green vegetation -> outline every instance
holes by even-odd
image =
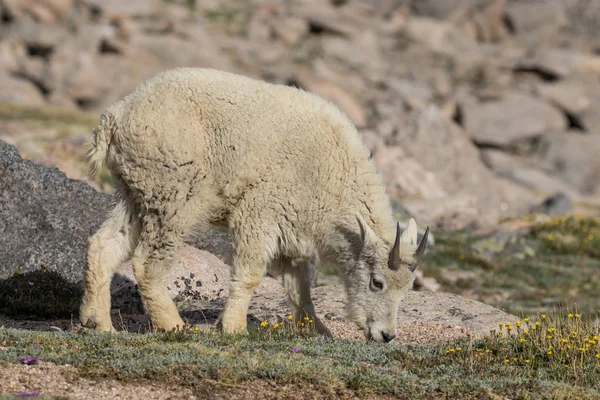
[[[574,315],[570,318],[557,314],[538,316],[536,321],[522,322],[479,341],[456,343],[449,346],[413,346],[405,347],[341,340],[330,340],[314,336],[311,329],[293,330],[287,323],[276,326],[264,326],[245,335],[231,336],[193,330],[178,332],[116,335],[91,333],[87,331],[72,333],[25,332],[11,329],[0,329],[0,362],[23,363],[23,357],[37,357],[41,360],[75,366],[83,376],[100,379],[113,378],[126,382],[144,379],[193,387],[206,379],[225,385],[261,380],[302,385],[310,383],[332,396],[350,391],[357,395],[375,394],[392,395],[415,399],[441,398],[488,399],[504,396],[511,398],[529,398],[533,397],[587,399],[598,398],[600,354],[596,329],[587,321]],[[516,334],[506,335],[507,329]]]
[[[2,103],[0,103],[0,121],[18,121],[24,123],[25,127],[33,130],[43,128],[56,128],[60,134],[58,136],[65,136],[82,130],[91,132],[93,128],[99,121],[99,115],[76,110],[71,110],[49,106],[30,106]]]
[[[23,363],[23,357],[34,357],[61,365],[74,365],[82,376],[131,382],[149,379],[171,385],[196,387],[206,382],[217,385],[243,385],[255,381],[318,387],[323,394],[332,396],[378,395],[417,399],[440,398],[466,399],[519,398],[553,398],[592,399],[600,397],[600,328],[594,326],[599,304],[600,278],[596,272],[600,265],[600,220],[571,217],[557,217],[534,223],[535,216],[522,219],[523,228],[476,235],[466,231],[436,234],[436,247],[425,258],[422,267],[426,275],[435,276],[446,290],[468,295],[524,316],[516,325],[502,324],[485,338],[443,345],[422,345],[400,346],[327,339],[314,335],[311,321],[303,321],[304,326],[292,327],[289,321],[270,326],[266,321],[246,335],[230,336],[190,329],[180,332],[107,335],[84,330],[69,332],[36,332],[0,328],[0,363]],[[0,311],[13,317],[75,318],[82,290],[49,271],[19,274],[0,282]]]
[[[548,311],[563,305],[575,305],[585,315],[597,314],[600,308],[600,242],[600,220],[575,217],[555,217],[544,222],[532,223],[536,216],[523,218],[523,223],[531,223],[532,227],[515,232],[497,232],[483,236],[474,236],[467,231],[436,234],[436,248],[424,258],[420,267],[426,276],[435,277],[442,286],[441,290],[464,295],[503,309],[514,314]]]

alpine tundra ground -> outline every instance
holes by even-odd
[[[491,294],[502,294],[497,302],[521,318],[517,323],[503,324],[484,338],[459,341],[440,340],[435,344],[420,343],[385,345],[345,339],[327,340],[313,334],[310,320],[301,327],[264,323],[247,335],[225,336],[215,332],[190,329],[184,332],[98,334],[82,329],[74,322],[71,331],[46,332],[0,327],[0,380],[5,398],[16,395],[57,396],[45,398],[87,398],[115,393],[132,398],[202,398],[219,395],[223,398],[350,398],[354,397],[379,398],[395,397],[418,399],[441,398],[464,399],[525,398],[555,398],[592,399],[600,397],[600,330],[596,324],[597,300],[596,269],[600,260],[599,246],[600,224],[595,219],[567,218],[538,219],[531,217],[520,221],[519,227],[504,244],[497,231],[493,236],[463,232],[442,234],[423,266],[426,274],[437,275],[444,288],[484,300]],[[81,290],[46,272],[24,274],[5,281],[0,289],[0,308],[9,320],[38,319],[42,314],[54,318],[70,318],[76,314]],[[470,279],[449,281],[453,271],[470,271]]]

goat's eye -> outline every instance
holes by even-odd
[[[371,283],[371,285],[374,289],[379,290],[379,291],[384,289],[384,285],[383,281],[378,278],[372,278]]]

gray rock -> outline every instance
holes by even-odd
[[[160,13],[164,11],[162,2],[159,0],[131,0],[124,2],[120,0],[90,0],[90,4],[105,12],[103,13],[114,15],[124,15],[133,18],[138,17],[146,17],[160,15]]]
[[[542,196],[552,196],[558,193],[564,193],[571,197],[576,196],[576,189],[553,174],[549,171],[541,168],[538,161],[530,158],[515,156],[500,150],[492,149],[484,149],[481,154],[483,162],[491,169],[499,175],[532,192]],[[536,197],[530,207],[538,205],[542,198]]]
[[[86,183],[68,178],[60,171],[55,168],[47,168],[21,158],[14,147],[0,140],[0,218],[3,222],[0,226],[0,279],[5,279],[18,271],[23,272],[37,270],[43,267],[57,272],[70,281],[76,282],[82,279],[87,248],[87,241],[105,219],[107,211],[112,208],[113,200],[111,195],[98,192]],[[189,239],[194,245],[211,252],[217,255],[209,255],[209,265],[217,264],[223,268],[229,269],[223,262],[230,262],[232,247],[230,234],[209,230]],[[194,249],[183,252],[183,263],[191,264],[188,259],[195,256]],[[185,271],[174,267],[172,274],[183,276]],[[129,285],[131,281],[124,282],[117,280],[116,286]]]
[[[558,107],[566,112],[576,116],[580,115],[590,108],[591,104],[591,100],[586,93],[585,87],[582,83],[575,81],[559,81],[555,83],[544,83],[537,86],[536,91],[540,96],[548,100]]]
[[[443,191],[431,192],[440,195],[425,201],[421,198],[402,197],[402,202],[416,217],[437,220],[453,216],[462,228],[474,220],[493,220],[506,210],[501,206],[510,198],[519,197],[510,193],[520,189],[502,187],[492,172],[487,169],[481,161],[479,152],[459,126],[446,119],[436,106],[429,105],[419,112],[415,113],[410,125],[397,130],[392,143],[399,146],[405,151],[408,158],[412,158],[422,165],[424,173],[418,176],[425,177],[425,172],[432,173],[434,179],[428,178],[426,187],[434,188],[439,185]],[[516,211],[511,208],[511,213]],[[411,176],[404,178],[409,180]]]
[[[480,5],[487,0],[447,0],[443,1],[435,0],[412,0],[410,2],[412,10],[416,15],[444,20],[449,19],[454,14],[462,14],[468,9]]]
[[[524,59],[517,63],[515,67],[517,71],[529,71],[537,73],[545,80],[550,80],[563,79],[572,75],[587,74],[595,75],[600,74],[600,56],[593,54],[585,53],[575,49],[561,48],[552,48],[538,52],[530,57]]]
[[[60,25],[51,25],[39,23],[28,17],[25,17],[18,20],[7,29],[7,33],[16,36],[25,42],[33,55],[41,57],[49,57],[54,50],[66,39],[68,33],[64,26]]]
[[[542,156],[543,161],[548,163],[554,174],[570,185],[578,189],[579,192],[585,194],[593,194],[598,190],[600,181],[600,159],[597,154],[600,154],[600,135],[596,134],[580,134],[577,132],[568,132],[549,135],[543,139],[547,149]]]
[[[506,8],[505,13],[507,21],[512,31],[518,34],[536,29],[545,28],[550,28],[557,30],[565,26],[568,22],[564,2],[550,1],[540,1],[522,2],[509,2]]]
[[[433,101],[435,93],[431,87],[425,83],[421,82],[417,82],[405,79],[390,79],[388,84],[393,91],[397,93],[410,108],[419,110],[421,109]]]
[[[37,106],[45,104],[45,101],[41,93],[34,84],[27,80],[16,78],[3,73],[0,70],[0,86],[3,90],[0,90],[0,103],[11,103],[15,104]]]
[[[564,115],[556,108],[541,100],[523,93],[515,92],[510,92],[500,100],[482,103],[478,106],[465,108],[462,109],[465,126],[468,133],[477,144],[501,147],[507,147],[518,141],[538,136],[546,133],[565,130],[567,126],[567,121]]]
[[[568,214],[573,212],[574,208],[573,202],[568,195],[562,193],[558,193],[555,195],[547,198],[543,202],[536,206],[531,209],[532,213],[536,213],[548,215],[552,216],[563,215]]]
[[[3,222],[0,226],[0,278],[7,278],[17,271],[25,272],[39,269],[43,267],[56,271],[70,281],[77,281],[82,278],[88,237],[98,228],[111,204],[111,197],[97,192],[85,183],[69,179],[61,172],[56,169],[43,167],[21,158],[14,147],[0,140],[0,218]]]

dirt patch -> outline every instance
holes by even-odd
[[[21,394],[38,392],[45,395],[68,398],[73,400],[104,399],[156,400],[171,399],[210,399],[214,400],[227,399],[231,400],[244,399],[299,399],[303,398],[324,399],[355,398],[350,391],[330,393],[322,388],[309,384],[298,385],[280,384],[276,382],[255,380],[245,384],[232,385],[204,379],[201,384],[188,387],[178,385],[156,384],[147,380],[143,380],[124,382],[113,379],[104,379],[94,380],[84,377],[72,366],[61,366],[46,362],[41,362],[37,365],[0,365],[0,380],[2,384],[1,394]],[[361,398],[370,399],[389,399],[393,397],[369,395]]]

